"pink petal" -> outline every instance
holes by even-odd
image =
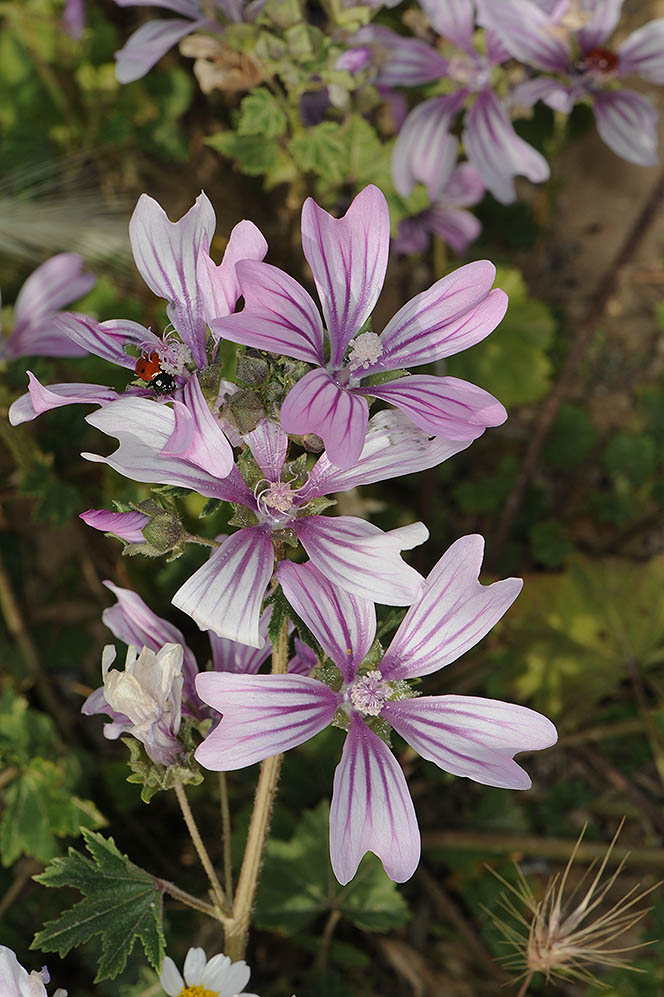
[[[280,418],[282,426],[287,433],[299,434],[315,433],[323,439],[328,457],[331,462],[342,468],[351,467],[360,455],[366,435],[368,420],[368,406],[364,398],[337,385],[328,371],[322,368],[318,368],[304,375],[289,392],[281,407]]]
[[[458,207],[470,207],[480,202],[485,193],[485,186],[477,170],[468,162],[463,162],[456,167],[443,192],[444,200]]]
[[[233,449],[210,410],[197,378],[193,375],[185,385],[183,392],[183,402],[173,401],[173,407],[175,418],[174,432],[161,452],[167,456],[179,456],[207,472],[220,478],[226,477],[234,467]]]
[[[72,404],[87,404],[104,405],[119,398],[118,393],[112,389],[99,385],[80,383],[55,384],[44,387],[31,372],[27,371],[29,382],[29,391],[12,403],[9,409],[9,422],[14,426],[31,420],[51,409]]]
[[[450,130],[454,118],[464,103],[466,95],[463,91],[450,96],[436,97],[419,104],[408,116],[399,133],[393,150],[392,171],[395,188],[404,197],[408,195],[418,181],[425,185],[430,198],[434,199],[444,188],[449,180],[457,160],[459,146],[458,139]]]
[[[295,637],[294,643],[295,647],[295,654],[289,663],[288,672],[295,674],[308,675],[317,664],[318,660],[314,651],[302,642],[299,638]]]
[[[175,45],[185,36],[207,25],[206,18],[196,21],[175,18],[166,20],[157,19],[149,21],[136,30],[121,49],[115,53],[116,65],[116,79],[123,84],[130,83],[142,77]],[[159,6],[169,6],[167,3]]]
[[[523,585],[521,578],[510,578],[485,586],[479,584],[478,577],[483,557],[484,541],[480,535],[468,535],[456,541],[441,558],[426,579],[424,590],[418,602],[409,609],[382,661],[380,671],[386,679],[403,679],[429,674],[454,661],[480,641],[501,618],[517,597]]]
[[[335,367],[341,366],[347,345],[372,313],[384,282],[389,250],[390,227],[387,203],[381,191],[373,185],[368,185],[356,196],[344,216],[338,220],[320,208],[310,197],[305,201],[302,212],[302,241],[304,254],[311,268],[320,299],[331,345],[330,363]]]
[[[376,526],[356,517],[342,516],[337,517],[309,516],[295,521],[293,527],[312,562],[331,583],[364,599],[387,605],[408,605],[417,599],[422,590],[423,578],[417,571],[402,560],[400,551],[423,543],[428,538],[428,529],[420,522],[385,533]]]
[[[126,320],[113,320],[101,323],[83,314],[68,312],[55,316],[52,320],[52,326],[62,334],[66,335],[84,351],[100,357],[112,363],[134,371],[137,358],[125,352],[125,345],[132,345],[145,352],[156,350],[163,346],[162,341],[149,330],[138,323]]]
[[[190,615],[202,630],[213,630],[217,635],[258,648],[263,646],[264,640],[259,627],[262,602],[273,571],[274,553],[271,538],[262,527],[247,527],[239,530],[214,550],[208,561],[181,586],[172,599],[173,605]]]
[[[243,259],[262,261],[267,253],[268,245],[260,230],[251,221],[243,220],[233,227],[221,264],[217,266],[211,258],[205,246],[201,248],[197,262],[197,277],[204,315],[208,326],[215,319],[233,313],[241,292],[236,272],[236,264]]]
[[[537,750],[551,746],[557,741],[556,728],[546,717],[526,707],[477,697],[449,695],[388,702],[380,715],[422,756],[452,774],[466,777],[485,785],[516,789],[528,789],[531,785],[531,777],[512,759],[515,753],[526,750]]]
[[[467,210],[453,207],[448,204],[438,204],[433,206],[429,213],[429,224],[432,231],[439,235],[441,239],[449,245],[457,255],[464,255],[471,243],[478,238],[481,232],[481,224],[478,218]]]
[[[205,496],[242,504],[255,509],[255,500],[236,467],[225,478],[219,478],[180,456],[167,456],[161,453],[175,432],[175,416],[172,409],[151,399],[125,397],[93,414],[86,420],[94,427],[118,440],[119,448],[109,457],[88,453],[82,455],[86,459],[107,464],[126,477],[136,481],[167,484],[190,488]]]
[[[111,533],[130,543],[146,543],[142,530],[150,521],[150,517],[137,511],[123,512],[114,512],[107,510],[99,510],[90,509],[78,515],[88,526],[103,532]]]
[[[578,32],[578,40],[582,52],[586,52],[602,45],[617,26],[622,10],[624,0],[601,0],[601,2],[589,5],[593,14]]]
[[[491,333],[503,318],[507,308],[508,298],[500,289],[491,290],[495,277],[495,266],[488,261],[478,261],[461,267],[439,280],[427,290],[419,294],[400,309],[379,337],[384,352],[370,370],[390,370],[425,364],[458,353],[479,342]]]
[[[312,298],[300,284],[283,271],[269,264],[243,259],[236,264],[236,273],[245,302],[243,311],[212,321],[211,328],[214,335],[234,342],[316,364],[324,363],[323,330],[320,315]]]
[[[262,643],[257,649],[224,637],[219,637],[211,629],[208,633],[212,654],[212,663],[215,671],[245,674],[255,674],[272,653],[273,647],[268,638],[268,627],[273,607],[269,606],[262,614],[259,621],[259,633]]]
[[[452,441],[439,437],[434,437],[420,429],[404,414],[393,409],[380,411],[370,419],[364,446],[359,457],[353,466],[345,470],[333,465],[325,452],[319,458],[305,483],[299,490],[300,499],[304,501],[406,474],[414,473],[438,465],[470,445],[470,441]]]
[[[370,850],[379,857],[388,876],[396,882],[406,882],[416,870],[420,856],[420,835],[413,804],[403,772],[385,743],[372,732],[357,715],[353,714],[341,761],[336,770],[330,816],[330,849],[332,868],[339,882],[344,886],[353,878],[364,855]]]
[[[493,0],[478,0],[479,20],[482,26],[495,32],[511,54],[520,61],[554,72],[563,72],[569,67],[570,57],[568,45],[560,32],[556,30],[556,23],[531,0],[502,0],[498,3]]]
[[[607,92],[596,92],[593,103],[598,132],[605,143],[620,157],[637,165],[652,166],[658,162],[658,115],[652,103],[640,94],[626,90]]]
[[[13,356],[30,355],[63,356],[78,356],[85,352],[78,347],[67,334],[53,327],[55,313],[65,306],[87,294],[94,286],[97,279],[93,274],[82,274],[83,258],[76,253],[61,253],[52,257],[34,270],[21,287],[14,306],[14,323],[8,352]]]
[[[199,697],[223,715],[220,723],[196,750],[195,757],[204,768],[226,771],[242,768],[303,743],[330,724],[337,706],[337,694],[319,681],[300,675],[266,675],[254,676],[207,672],[199,675],[196,683]]]
[[[200,367],[207,367],[206,339],[206,326],[202,301],[197,282],[196,265],[201,249],[210,245],[214,234],[216,221],[214,211],[206,195],[202,192],[187,213],[175,223],[171,222],[159,204],[146,194],[142,194],[131,218],[129,232],[135,262],[144,280],[153,292],[168,301],[168,315],[176,330],[191,350],[195,363]]]
[[[352,680],[358,667],[372,646],[376,631],[376,617],[374,603],[344,591],[331,583],[312,563],[296,564],[290,561],[282,561],[277,570],[277,577],[288,601],[319,642],[325,652],[338,667],[346,681]]]
[[[457,378],[428,375],[413,375],[379,386],[357,390],[385,400],[396,406],[404,412],[425,432],[442,435],[451,440],[473,440],[482,435],[486,428],[501,425],[507,418],[506,411],[500,402],[483,389]]]
[[[288,437],[279,424],[273,420],[263,419],[251,433],[247,434],[246,439],[256,462],[268,481],[280,481],[289,443]]]
[[[618,51],[620,59],[620,70],[623,75],[634,73],[651,82],[658,84],[664,84],[664,17],[649,22],[634,32],[623,42]]]
[[[438,0],[422,0],[421,6],[437,33],[463,50],[469,52],[474,53],[473,38],[475,19],[475,5],[474,0],[447,0],[443,3]]]

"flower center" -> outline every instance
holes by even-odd
[[[212,991],[205,988],[201,985],[194,986],[188,986],[183,989],[178,997],[219,997],[218,991]]]
[[[267,487],[262,490],[256,497],[258,506],[263,515],[270,516],[276,513],[283,515],[289,515],[292,511],[295,499],[295,494],[288,483],[280,482],[267,482]]]
[[[472,60],[465,56],[455,56],[449,61],[448,68],[448,76],[463,87],[467,87],[474,90],[478,90],[488,82],[490,74],[490,69],[487,65],[480,62]]]
[[[583,56],[578,65],[579,71],[583,73],[589,73],[601,75],[607,75],[616,71],[619,64],[619,56],[609,48],[599,47],[590,50]]]
[[[361,368],[366,369],[376,361],[381,355],[383,350],[380,338],[377,334],[370,332],[365,332],[356,337],[351,344],[351,351],[348,362],[348,369],[353,372]]]
[[[353,706],[357,711],[368,716],[375,716],[379,715],[390,692],[389,682],[383,680],[381,672],[377,670],[372,670],[361,677],[355,682],[350,692],[350,699]]]
[[[160,352],[160,366],[163,371],[172,375],[182,375],[186,373],[187,366],[192,363],[192,355],[188,346],[171,334],[166,333],[163,338],[164,346],[164,350]]]

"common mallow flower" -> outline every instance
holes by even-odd
[[[191,947],[186,955],[182,975],[178,970],[173,960],[168,956],[163,960],[160,977],[160,983],[169,997],[259,997],[242,990],[250,980],[251,971],[244,960],[233,963],[229,957],[219,953],[207,961],[205,950]]]
[[[355,197],[344,217],[336,219],[308,198],[302,209],[302,243],[320,298],[326,327],[312,298],[301,285],[280,269],[266,263],[243,260],[235,268],[245,304],[243,310],[211,322],[213,332],[235,342],[302,360],[315,366],[289,392],[281,406],[280,421],[287,434],[313,433],[322,437],[329,460],[343,468],[351,467],[363,449],[369,415],[368,397],[382,399],[401,409],[422,431],[452,440],[474,441],[487,427],[500,425],[507,418],[503,405],[487,392],[461,379],[424,374],[398,377],[385,384],[385,376],[452,355],[486,338],[503,318],[508,302],[503,290],[493,289],[496,268],[488,261],[473,262],[441,279],[402,307],[379,336],[367,324],[384,283],[389,249],[389,213],[385,196],[371,184]]]
[[[10,336],[0,339],[0,361],[25,356],[84,356],[88,350],[73,341],[66,332],[58,327],[55,316],[61,309],[85,295],[94,287],[97,278],[93,275],[82,272],[83,258],[76,253],[61,253],[52,257],[34,270],[21,287],[13,309],[13,326]]]
[[[420,832],[404,775],[385,741],[391,727],[421,755],[445,770],[489,786],[526,790],[532,784],[528,775],[513,759],[515,752],[545,748],[556,742],[556,729],[547,718],[523,706],[471,696],[417,696],[409,687],[409,680],[430,674],[454,661],[484,637],[510,606],[522,587],[521,579],[511,578],[484,587],[478,581],[484,546],[481,536],[466,536],[452,545],[429,574],[421,597],[411,606],[386,652],[379,658],[374,646],[376,619],[373,603],[335,588],[313,564],[280,563],[276,575],[290,604],[313,633],[335,669],[325,665],[320,674],[326,681],[307,676],[202,674],[196,682],[200,697],[224,715],[219,724],[198,748],[195,756],[202,766],[214,770],[236,770],[303,743],[331,723],[348,730],[341,760],[335,774],[330,819],[330,848],[333,871],[343,885],[352,879],[365,852],[377,853],[389,877],[401,883],[413,875],[420,857]]]
[[[416,523],[386,532],[358,517],[318,515],[312,503],[333,493],[434,466],[468,446],[470,441],[452,441],[420,431],[405,415],[391,411],[378,413],[371,421],[362,452],[352,468],[342,470],[323,453],[308,475],[295,480],[286,460],[289,441],[280,425],[265,419],[243,439],[252,454],[258,478],[252,491],[236,467],[226,477],[218,478],[205,469],[202,457],[198,462],[163,452],[174,432],[175,416],[171,409],[141,398],[128,398],[103,407],[87,418],[93,426],[119,439],[119,449],[108,458],[86,453],[85,458],[106,463],[127,477],[144,482],[173,484],[194,489],[198,494],[243,506],[246,524],[222,542],[209,559],[176,593],[172,603],[195,619],[200,628],[213,630],[217,635],[254,646],[261,644],[259,625],[262,602],[273,574],[275,553],[282,558],[285,545],[301,544],[309,557],[335,585],[386,605],[408,605],[418,597],[423,581],[421,574],[401,560],[400,551],[423,543],[429,534],[423,523]],[[191,446],[205,450],[208,428],[204,424]],[[215,427],[209,426],[213,448]]]
[[[576,102],[588,100],[592,106],[600,136],[616,154],[633,163],[647,166],[657,163],[657,113],[652,103],[641,94],[619,87],[620,79],[631,74],[656,84],[664,84],[664,18],[651,21],[632,33],[617,47],[612,47],[609,40],[618,22],[623,0],[587,0],[576,10],[577,18],[569,18],[575,7],[567,0],[545,7],[533,0],[478,0],[481,23],[493,31],[513,56],[556,76],[537,77],[516,87],[511,96],[512,104],[529,106],[540,100],[559,111],[569,113]]]
[[[48,997],[45,985],[50,982],[50,976],[45,966],[39,972],[34,970],[29,973],[20,964],[14,952],[6,946],[0,944],[0,992],[3,997]],[[67,997],[67,991],[61,988],[54,992],[53,997]]]
[[[109,739],[117,739],[121,734],[129,733],[143,743],[148,755],[155,763],[166,766],[173,764],[183,751],[177,737],[181,722],[183,646],[179,644],[167,643],[156,652],[145,645],[139,653],[133,645],[128,646],[124,672],[111,668],[116,656],[114,645],[105,645],[102,656],[103,698],[113,721],[104,727],[104,735]],[[84,713],[96,712],[86,703]]]
[[[467,208],[477,204],[484,196],[485,188],[481,178],[472,164],[463,161],[454,168],[442,189],[428,208],[416,215],[401,221],[393,246],[396,252],[407,254],[426,251],[432,234],[436,234],[442,239],[460,256],[480,234],[482,224]]]
[[[83,314],[63,313],[52,319],[50,326],[53,335],[70,344],[76,355],[90,353],[129,370],[135,375],[138,353],[149,356],[156,354],[161,369],[172,378],[174,395],[163,396],[183,400],[186,408],[194,410],[204,402],[195,375],[208,366],[207,322],[232,311],[240,295],[234,267],[240,257],[263,260],[268,245],[255,225],[247,220],[239,222],[232,230],[222,263],[216,267],[208,251],[215,233],[216,219],[214,209],[203,191],[190,210],[176,222],[171,222],[159,204],[146,194],[141,195],[130,221],[129,230],[133,256],[140,274],[153,292],[166,300],[170,328],[160,337],[139,323],[126,320],[99,322]],[[75,403],[103,405],[120,397],[117,392],[101,385],[79,384],[57,384],[44,386],[29,372],[29,391],[11,405],[9,415],[12,426],[27,421],[52,408]],[[232,455],[230,446],[219,443],[219,455],[224,450],[222,463],[230,470]],[[128,393],[154,397],[153,390],[137,386],[128,388]],[[186,420],[187,413],[183,411],[181,421]]]

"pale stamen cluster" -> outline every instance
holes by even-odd
[[[623,857],[612,874],[603,876],[624,822],[624,817],[583,897],[578,899],[584,884],[592,875],[596,862],[591,864],[576,887],[565,897],[565,892],[570,872],[587,826],[583,828],[562,875],[558,873],[548,881],[542,899],[536,899],[530,884],[520,867],[516,864],[517,884],[513,885],[491,869],[520,904],[504,893],[500,899],[500,907],[511,917],[509,923],[489,910],[489,914],[507,944],[515,951],[503,958],[508,969],[523,970],[516,981],[525,980],[518,997],[524,997],[534,973],[543,973],[548,981],[553,977],[603,985],[589,968],[600,965],[639,972],[643,971],[625,961],[625,954],[650,943],[640,943],[617,947],[612,944],[641,920],[651,908],[635,908],[645,897],[659,887],[661,882],[639,892],[640,883],[635,884],[618,901],[604,903],[622,873],[629,853]]]

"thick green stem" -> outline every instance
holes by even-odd
[[[282,762],[282,755],[276,755],[264,760],[261,767],[244,855],[233,906],[233,915],[225,930],[225,952],[234,962],[244,957],[257,886]],[[272,674],[285,674],[288,666],[288,635],[287,622],[285,619],[272,659]]]

